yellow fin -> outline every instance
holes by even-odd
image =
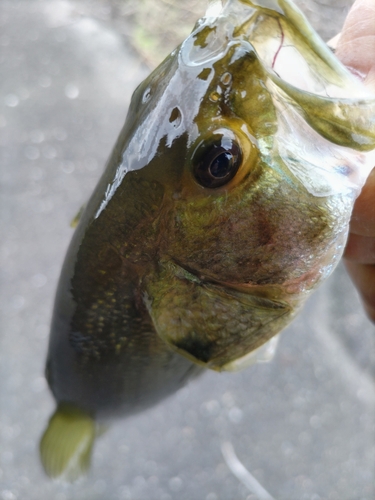
[[[90,415],[74,406],[66,403],[61,403],[51,418],[48,426],[42,437],[40,444],[40,453],[42,464],[48,476],[55,478],[60,478],[69,481],[74,481],[88,470],[90,462],[93,445],[96,435],[96,427],[95,422]]]
[[[79,210],[70,223],[70,227],[75,228],[78,224],[83,213],[85,208],[86,208],[86,204],[85,204],[81,206]]]

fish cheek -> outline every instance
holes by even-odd
[[[202,200],[194,199],[177,206],[174,229],[174,243],[169,250],[169,254],[186,269],[189,269],[203,280],[212,280],[234,284],[279,285],[291,280],[298,280],[307,273],[312,273],[316,280],[320,276],[317,265],[341,238],[345,200],[318,199],[301,190],[301,192],[284,180],[281,175],[264,165],[261,175],[237,187],[223,196],[208,196]]]
[[[122,351],[129,342],[132,331],[137,331],[142,313],[137,306],[142,300],[137,297],[138,278],[154,261],[156,252],[158,228],[156,222],[164,195],[163,185],[153,180],[149,180],[142,172],[130,172],[99,217],[93,220],[86,228],[76,253],[69,257],[74,260],[74,269],[69,285],[69,292],[75,305],[68,326],[70,344],[77,353],[93,359]]]

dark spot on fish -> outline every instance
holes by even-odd
[[[206,81],[210,75],[212,70],[210,69],[212,68],[205,68],[199,73],[198,78],[204,81]]]
[[[75,331],[71,331],[69,335],[69,340],[71,345],[75,351],[81,354],[85,352],[91,345],[93,342],[92,338],[89,336],[84,336],[81,332]]]
[[[209,35],[216,32],[216,27],[211,27],[207,26],[204,28],[196,35],[194,43],[195,46],[199,46],[203,48],[207,47],[208,43],[207,39],[208,39]]]
[[[213,352],[211,343],[205,342],[201,339],[196,338],[192,337],[188,337],[187,339],[182,339],[177,343],[175,344],[177,348],[182,350],[192,355],[198,360],[206,363],[211,359]]]

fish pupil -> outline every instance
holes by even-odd
[[[229,152],[223,152],[218,155],[211,164],[209,169],[212,176],[216,178],[223,178],[227,176],[230,172],[232,168],[233,164],[233,155]]]

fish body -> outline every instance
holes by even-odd
[[[136,412],[172,393],[203,369],[232,370],[246,366],[256,350],[285,327],[292,319],[314,288],[331,273],[342,254],[353,203],[373,164],[375,143],[375,100],[336,59],[289,0],[232,0],[211,3],[205,17],[198,21],[192,33],[134,92],[127,119],[102,177],[82,215],[67,254],[57,291],[46,370],[48,382],[59,406],[41,442],[42,460],[49,475],[58,475],[68,468],[69,459],[52,462],[59,449],[51,437],[64,423],[78,420],[56,418],[60,414],[89,415],[88,421]],[[82,445],[77,437],[72,453]]]

